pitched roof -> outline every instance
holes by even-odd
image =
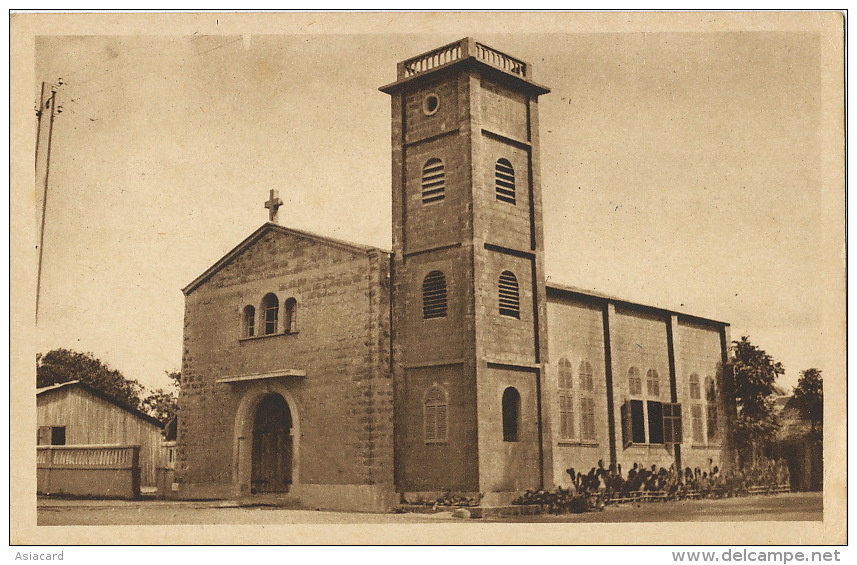
[[[373,251],[390,254],[392,252],[372,246],[364,245],[325,236],[302,230],[282,226],[270,222],[266,222],[209,268],[185,287],[181,291],[187,295],[197,288],[248,248],[264,236],[267,232],[273,231],[294,236],[355,253],[364,254]]]
[[[75,380],[35,389],[37,396],[63,388],[79,387],[85,390],[89,393],[119,408],[124,410],[141,419],[162,429],[165,425],[155,418],[114,398],[100,390],[93,387],[79,380]]]
[[[655,306],[646,305],[594,291],[568,285],[551,282],[546,284],[548,291],[553,291],[557,293],[566,293],[616,303],[633,309],[646,310],[660,314],[675,315],[688,319],[706,323],[713,323],[718,325],[729,326],[728,323],[712,319]]]

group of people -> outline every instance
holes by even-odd
[[[708,470],[686,468],[680,473],[673,464],[668,469],[654,465],[646,467],[636,463],[624,474],[621,464],[605,467],[602,460],[586,474],[571,468],[566,471],[571,480],[570,490],[577,494],[587,495],[605,503],[616,500],[637,498],[641,495],[657,493],[658,498],[665,500],[692,498],[716,498],[745,496],[758,487],[770,492],[789,484],[789,469],[783,460],[761,462],[746,469],[730,471],[724,474],[717,466],[710,466]]]

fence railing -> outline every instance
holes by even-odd
[[[76,445],[72,446],[37,446],[37,466],[42,467],[89,468],[104,468],[121,469],[133,467],[139,465],[139,454],[140,446],[134,445]]]
[[[414,76],[467,57],[474,57],[486,63],[510,73],[523,77],[528,77],[528,67],[526,63],[483,44],[476,42],[468,37],[459,41],[446,45],[400,63],[398,69],[398,79]]]

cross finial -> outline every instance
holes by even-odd
[[[265,202],[265,206],[269,211],[269,221],[276,223],[277,221],[277,216],[278,208],[284,204],[278,195],[278,191],[271,189],[270,194],[269,200]]]

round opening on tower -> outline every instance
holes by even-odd
[[[440,103],[439,97],[433,93],[426,96],[423,102],[423,113],[428,116],[430,116],[434,114],[438,111]]]

